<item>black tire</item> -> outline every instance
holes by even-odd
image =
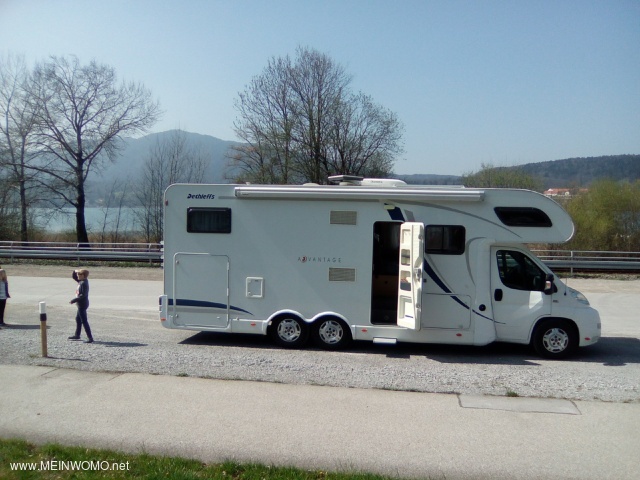
[[[543,357],[553,359],[562,359],[574,354],[578,347],[578,334],[575,326],[566,320],[554,319],[549,319],[543,321],[537,326],[532,339],[532,344],[536,352]]]
[[[328,350],[340,350],[345,348],[351,343],[352,339],[351,333],[349,328],[342,320],[332,317],[326,317],[316,321],[313,325],[313,339],[315,344],[321,348]]]
[[[309,336],[309,328],[306,322],[298,317],[292,315],[290,316],[283,316],[273,320],[272,324],[269,328],[269,334],[275,343],[286,348],[301,348],[307,343]]]

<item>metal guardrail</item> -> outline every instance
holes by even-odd
[[[553,250],[532,250],[542,261],[552,269],[570,270],[572,274],[575,270],[586,271],[640,271],[640,252],[600,251],[575,251]]]
[[[119,261],[159,263],[163,257],[163,245],[159,243],[92,243],[88,245],[77,243],[43,242],[0,241],[0,258],[17,259],[33,258],[71,260],[81,261],[86,260]],[[552,269],[576,271],[640,271],[640,252],[575,251],[553,250],[532,250],[540,259]]]
[[[79,261],[88,260],[142,262],[156,263],[162,261],[163,248],[162,244],[154,243],[95,243],[87,244],[79,243],[45,242],[0,241],[0,258],[17,259],[35,258],[48,259],[75,260]]]

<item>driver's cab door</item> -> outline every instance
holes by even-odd
[[[545,293],[546,283],[548,273],[527,252],[509,247],[492,247],[491,276],[492,301],[497,339],[521,342],[527,342],[532,324],[539,318],[551,315],[553,295]]]
[[[405,222],[400,227],[399,277],[398,288],[398,298],[397,321],[398,326],[420,331],[421,321],[421,311],[424,252],[424,224],[416,222]]]

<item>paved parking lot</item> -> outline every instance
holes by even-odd
[[[97,342],[90,345],[66,339],[73,330],[75,309],[69,302],[75,283],[65,276],[10,275],[12,297],[6,314],[10,327],[0,330],[0,438],[20,437],[38,443],[50,442],[196,458],[209,463],[228,459],[322,470],[370,471],[399,477],[463,479],[635,479],[640,468],[640,334],[634,313],[640,309],[640,282],[574,281],[572,287],[582,290],[601,311],[605,335],[597,345],[582,350],[575,358],[564,361],[541,360],[523,346],[498,344],[480,348],[427,345],[378,346],[364,342],[343,353],[311,349],[290,351],[274,347],[266,337],[199,333],[162,329],[157,317],[157,300],[161,287],[159,279],[127,279],[122,272],[102,272],[92,277],[90,319]],[[40,357],[39,301],[47,301],[49,357]]]
[[[624,402],[640,400],[640,322],[633,312],[640,312],[640,281],[598,280],[569,280],[571,286],[584,292],[601,314],[603,322],[603,337],[597,345],[580,350],[576,357],[565,361],[541,360],[525,346],[494,344],[484,347],[461,347],[405,344],[386,346],[358,342],[346,352],[327,352],[311,348],[293,351],[276,348],[267,337],[201,333],[164,329],[158,320],[156,299],[161,292],[161,271],[115,269],[92,272],[90,320],[97,342],[91,346],[67,341],[74,328],[75,307],[68,304],[76,285],[69,277],[70,269],[50,272],[44,269],[41,276],[10,275],[12,297],[7,308],[7,320],[17,326],[3,330],[0,342],[6,342],[0,363],[43,365],[97,371],[141,372],[213,378],[254,380],[296,384],[306,384],[428,392],[501,395],[508,393],[523,396]],[[48,344],[49,358],[40,358],[38,304],[46,300],[49,321]]]

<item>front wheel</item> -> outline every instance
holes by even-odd
[[[309,336],[309,329],[307,324],[300,318],[293,316],[287,316],[273,320],[272,324],[269,331],[271,338],[279,345],[288,348],[299,348],[305,345]]]
[[[352,339],[350,330],[347,327],[342,321],[334,318],[326,318],[317,321],[314,325],[313,330],[313,335],[315,343],[320,347],[329,350],[338,350],[346,348],[350,344]]]
[[[537,327],[532,340],[533,347],[539,355],[546,358],[557,359],[565,358],[574,353],[578,346],[578,336],[575,326],[564,320],[549,319],[544,321]]]

